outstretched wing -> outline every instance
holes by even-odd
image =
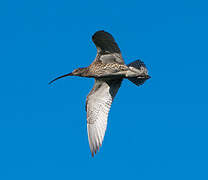
[[[97,55],[95,60],[100,60],[104,63],[115,63],[124,64],[124,60],[123,59],[119,48],[113,37],[110,33],[103,31],[97,31],[92,37],[92,39],[97,48]]]
[[[117,92],[120,87],[122,80],[123,79],[107,81],[95,79],[95,83],[93,88],[89,94],[87,98],[86,104],[87,118],[87,125],[88,137],[90,149],[92,153],[92,156],[97,152],[102,144],[104,137],[107,125],[108,114],[113,100]]]

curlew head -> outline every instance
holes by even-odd
[[[87,75],[85,74],[89,71],[88,70],[87,68],[77,68],[79,69],[75,69],[73,72],[60,76],[49,82],[49,84],[53,83],[55,81],[64,77],[71,76],[79,76],[83,77]]]
[[[82,76],[80,77],[87,75],[85,74],[89,71],[88,70],[87,68],[79,68],[77,69],[76,69],[72,72],[73,76]]]

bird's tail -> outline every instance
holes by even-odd
[[[142,85],[146,80],[150,78],[149,74],[148,76],[148,71],[144,63],[140,60],[137,60],[127,65],[129,68],[138,72],[139,72],[140,75],[137,77],[129,77],[128,80],[129,80],[133,83],[138,86]]]

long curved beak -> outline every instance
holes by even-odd
[[[60,76],[49,82],[49,84],[53,83],[55,81],[64,77],[71,76],[73,75],[73,73],[70,73]]]

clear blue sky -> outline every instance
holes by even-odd
[[[151,0],[143,1],[69,1],[65,0],[53,1],[44,1],[40,0],[32,1],[25,0],[13,1],[0,1],[0,58],[1,62],[0,115],[0,180],[20,179],[24,180],[51,179],[133,179],[148,180],[157,179],[161,180],[178,179],[208,179],[208,88],[207,79],[208,55],[207,51],[208,43],[208,5],[206,1],[198,0],[155,1]],[[126,63],[141,58],[147,66],[152,79],[148,80],[143,86],[137,87],[129,82],[124,81],[111,108],[107,130],[103,145],[99,153],[92,159],[88,143],[86,127],[85,99],[93,84],[93,79],[75,78],[68,78],[61,80],[49,87],[48,82],[57,76],[71,71],[75,68],[89,65],[95,57],[96,49],[91,40],[92,34],[98,30],[105,30],[113,34],[119,45]]]

